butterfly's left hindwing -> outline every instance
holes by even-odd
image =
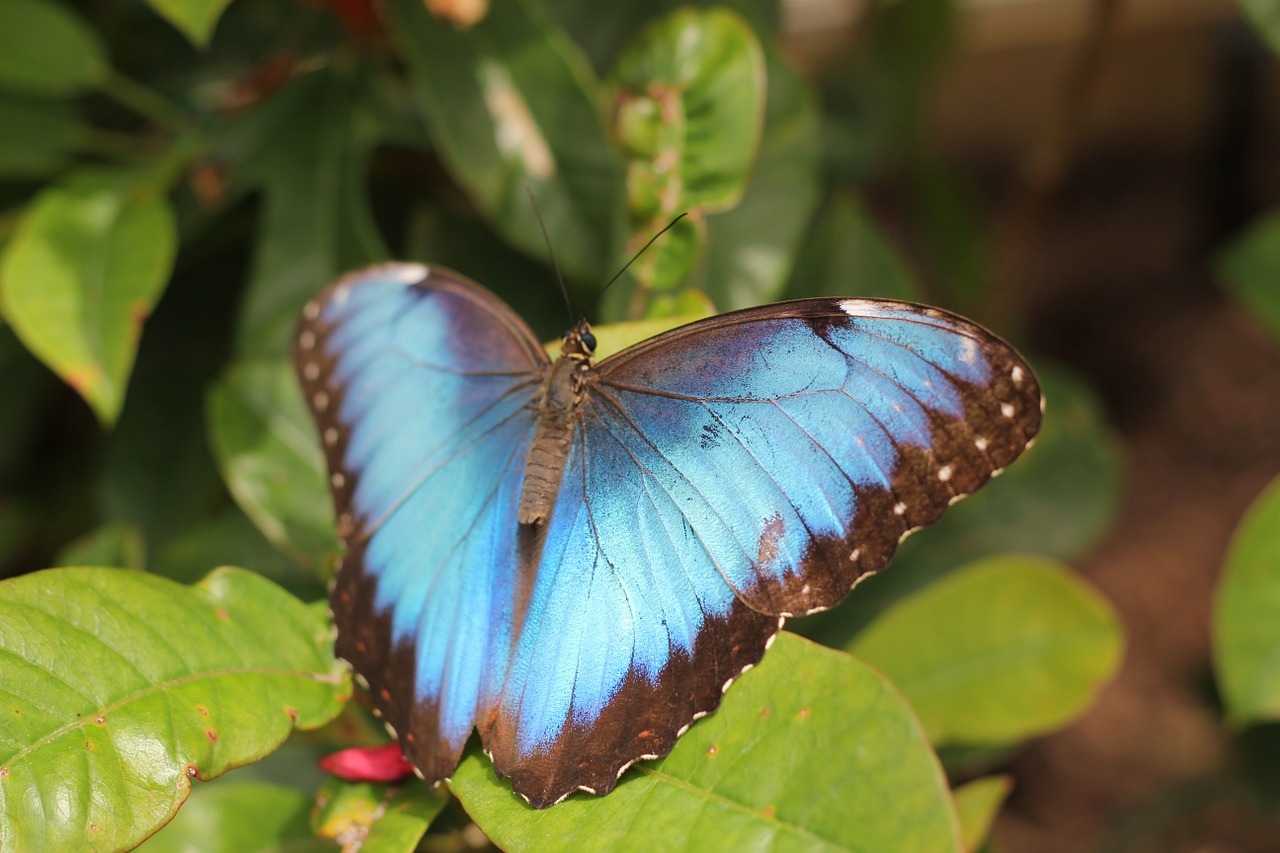
[[[533,426],[529,406],[547,364],[543,350],[522,322],[487,291],[443,269],[404,264],[371,268],[340,281],[306,306],[295,342],[295,359],[303,390],[316,421],[329,466],[339,531],[347,551],[331,597],[339,655],[352,663],[409,758],[429,782],[449,777],[477,720],[492,709],[507,669],[517,586],[515,510]]]

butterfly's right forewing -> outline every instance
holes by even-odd
[[[331,597],[339,655],[351,663],[412,762],[430,782],[450,776],[471,731],[499,691],[507,667],[517,586],[515,511],[534,424],[530,406],[548,364],[544,352],[524,323],[487,291],[445,269],[407,264],[391,264],[365,270],[339,281],[305,307],[295,342],[295,364],[327,458],[339,533],[347,551]]]

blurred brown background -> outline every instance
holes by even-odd
[[[1130,641],[1123,672],[1079,723],[1036,744],[1014,762],[1015,790],[993,834],[999,851],[1279,851],[1280,823],[1239,784],[1240,772],[1280,773],[1276,733],[1265,729],[1234,738],[1223,732],[1210,674],[1212,595],[1230,535],[1246,506],[1280,469],[1280,353],[1271,339],[1214,284],[1214,257],[1232,237],[1280,200],[1280,65],[1229,0],[969,0],[961,5],[957,47],[939,70],[926,109],[926,135],[937,156],[976,187],[983,235],[1002,289],[1030,312],[1029,338],[1039,352],[1062,359],[1084,373],[1100,391],[1126,451],[1126,490],[1122,511],[1111,533],[1078,568],[1118,606]],[[792,57],[818,78],[834,72],[875,10],[864,4],[797,0],[789,4]],[[906,190],[889,177],[872,193],[873,207],[929,279],[929,260],[902,219]]]

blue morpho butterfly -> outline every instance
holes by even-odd
[[[1042,400],[1033,372],[1012,348],[972,322],[931,307],[877,299],[804,299],[732,312],[666,332],[593,364],[594,337],[583,320],[564,335],[562,356],[552,362],[529,327],[490,291],[446,268],[392,263],[349,274],[305,306],[295,341],[295,363],[325,451],[345,558],[331,597],[339,655],[352,664],[413,765],[429,783],[449,778],[474,727],[498,772],[534,807],[548,807],[579,789],[605,795],[633,762],[665,756],[694,721],[714,711],[733,680],[760,660],[786,618],[833,607],[859,579],[885,566],[901,539],[1012,463],[1041,426]]]

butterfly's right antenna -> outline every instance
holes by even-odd
[[[570,298],[553,250],[552,244],[534,194],[531,187],[526,184],[526,190],[532,205],[546,244],[548,253],[568,311],[570,327],[576,322]]]
[[[589,305],[585,313],[589,314],[591,310],[599,301],[611,285],[615,283],[640,256],[655,242],[687,215],[687,212],[682,212],[667,225],[651,238],[645,244],[604,286]]]

